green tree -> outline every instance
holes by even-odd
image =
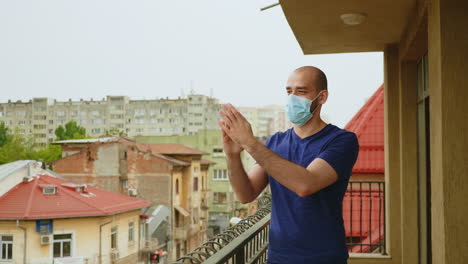
[[[104,133],[104,136],[126,136],[126,133],[123,131],[116,128],[112,128],[110,129],[106,129]]]
[[[82,139],[87,138],[86,134],[86,130],[84,127],[80,126],[74,121],[70,121],[64,125],[66,126],[64,127],[61,125],[55,130],[56,140],[61,140],[78,139]]]
[[[20,160],[36,160],[45,162],[49,163],[58,159],[61,158],[61,146],[57,145],[49,145],[42,147],[35,143],[34,137],[30,136],[25,136],[20,134],[18,129],[16,129],[11,133],[6,134],[6,141],[4,145],[0,147],[0,164],[3,164]]]
[[[9,128],[4,124],[6,123],[2,121],[0,124],[0,147],[4,146],[7,142],[7,135],[9,131]]]

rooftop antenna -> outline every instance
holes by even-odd
[[[192,94],[192,96],[195,92],[193,88],[193,80],[190,80],[190,94]]]
[[[280,4],[278,1],[277,3],[271,4],[260,9],[260,11],[264,11],[266,10],[274,7],[280,5]]]
[[[185,93],[183,88],[181,88],[181,98],[185,98]]]

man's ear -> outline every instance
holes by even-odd
[[[321,93],[321,94],[318,99],[318,102],[321,104],[325,104],[328,98],[329,92],[328,94],[328,90],[323,90]]]

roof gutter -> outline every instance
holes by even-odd
[[[27,263],[26,261],[27,245],[26,246],[27,240],[27,232],[25,227],[24,226],[20,226],[19,223],[19,219],[16,219],[16,226],[21,229],[23,230],[24,234],[24,243],[23,252],[24,250],[23,255],[23,263]]]

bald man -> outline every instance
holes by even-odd
[[[263,146],[254,136],[250,124],[232,105],[223,105],[220,114],[222,119],[219,123],[222,131],[224,149],[227,159],[230,182],[240,202],[244,204],[254,201],[269,183],[272,194],[272,207],[268,255],[268,264],[286,263],[329,264],[347,264],[348,254],[345,242],[345,234],[342,215],[342,202],[359,149],[358,142],[355,134],[326,123],[320,117],[321,107],[328,99],[327,79],[324,73],[316,67],[307,66],[296,69],[289,77],[286,88],[287,97],[286,114],[294,127],[284,132],[279,132],[270,137]],[[240,154],[243,150],[248,151],[257,162],[247,174],[241,162]]]

